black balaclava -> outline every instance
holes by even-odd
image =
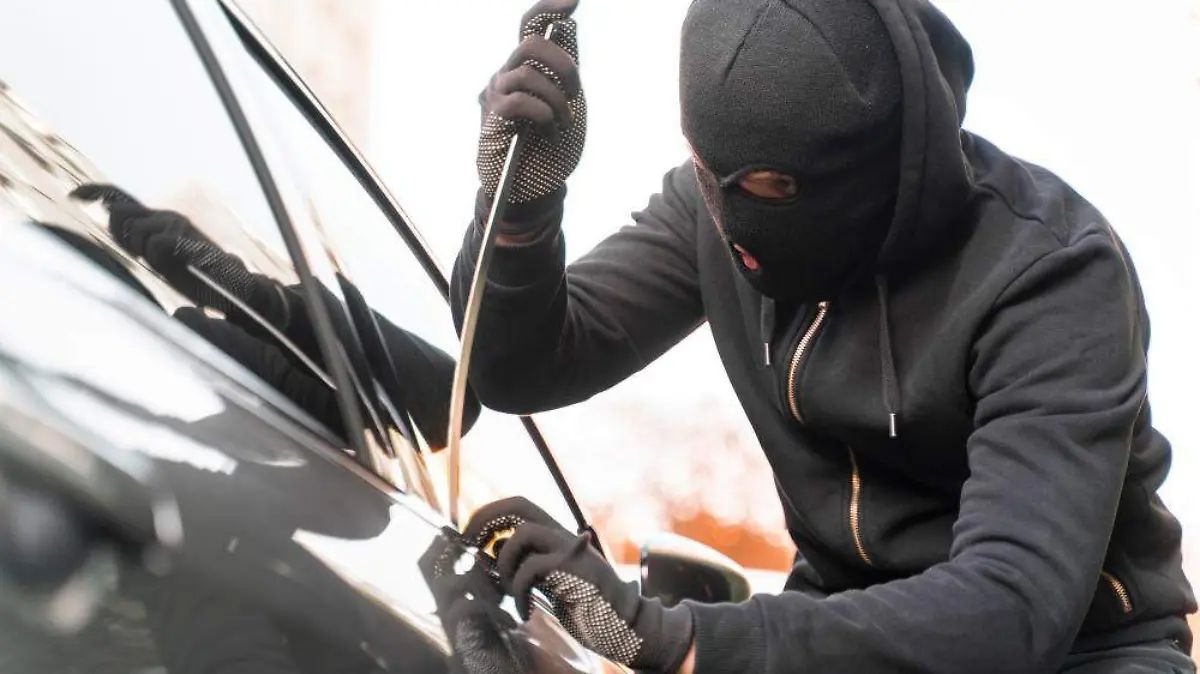
[[[900,158],[901,82],[898,63],[885,25],[867,0],[695,0],[689,10],[682,35],[681,92],[683,129],[693,150],[699,180],[707,205],[743,274],[760,293],[775,299],[806,302],[831,299],[840,287],[873,265],[891,222],[898,187]],[[796,196],[783,200],[767,199],[748,193],[737,184],[746,174],[765,168],[794,176],[799,188]],[[751,269],[734,245],[750,253],[760,268]]]

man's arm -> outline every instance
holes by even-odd
[[[389,392],[396,397],[396,401],[412,418],[418,429],[435,451],[446,447],[446,435],[449,413],[450,392],[455,366],[453,357],[415,334],[397,326],[381,314],[375,312],[374,316],[387,350],[386,354],[367,353],[375,368],[393,367],[400,390]],[[468,389],[464,404],[463,435],[468,432],[480,415],[481,406],[473,391]]]
[[[472,364],[472,384],[484,405],[510,413],[532,413],[576,403],[608,388],[646,366],[703,322],[696,257],[697,193],[693,171],[688,163],[667,173],[662,192],[652,197],[646,210],[634,215],[635,224],[621,229],[573,264],[566,266],[561,207],[552,210],[535,229],[537,235],[527,242],[506,241],[495,250],[480,318]],[[454,269],[452,287],[454,313],[459,329],[482,237],[482,221],[486,216],[486,201],[481,199],[476,220],[470,228]]]
[[[989,321],[981,327],[968,382],[977,401],[976,428],[967,445],[971,475],[964,487],[949,560],[911,578],[817,600],[795,593],[757,597],[742,605],[694,606],[697,674],[744,672],[1055,672],[1073,642],[1093,596],[1108,543],[1130,453],[1131,436],[1144,404],[1146,370],[1136,290],[1122,258],[1105,229],[1097,227],[1031,265],[999,298]]]

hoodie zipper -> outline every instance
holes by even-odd
[[[797,388],[799,371],[811,346],[826,320],[829,309],[829,302],[823,302],[818,305],[817,312],[812,322],[799,341],[791,361],[787,380],[788,402],[792,414],[798,422],[805,423],[799,411],[798,389]]]
[[[873,562],[866,550],[860,526],[861,520],[861,502],[862,480],[856,457],[852,448],[846,448],[849,454],[851,469],[851,475],[850,479],[851,493],[848,515],[855,550],[864,563],[873,567]]]
[[[800,423],[804,423],[799,407],[798,382],[800,368],[820,331],[825,324],[830,307],[829,302],[823,302],[818,305],[817,313],[798,343],[790,363],[787,380],[788,402],[793,417]],[[847,513],[855,550],[860,559],[869,566],[873,566],[873,562],[866,550],[861,530],[861,504],[862,480],[856,457],[852,449],[848,449],[851,468],[850,480],[851,498]]]
[[[1129,592],[1123,583],[1112,574],[1106,571],[1102,571],[1101,575],[1109,584],[1120,603],[1123,614],[1129,614],[1133,612],[1133,604]]]

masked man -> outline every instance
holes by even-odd
[[[455,271],[456,299],[460,313],[509,140],[520,129],[531,132],[492,265],[472,383],[486,406],[528,414],[581,402],[634,374],[707,320],[727,372],[771,465],[798,555],[785,592],[736,605],[663,607],[620,582],[590,549],[525,502],[503,502],[475,516],[468,536],[519,523],[499,562],[502,578],[519,600],[534,586],[550,597],[564,623],[589,647],[638,669],[669,672],[1193,672],[1186,616],[1196,605],[1181,568],[1180,525],[1155,494],[1169,469],[1170,445],[1151,425],[1146,382],[1148,315],[1130,256],[1101,213],[1051,172],[1012,157],[961,127],[974,66],[969,46],[944,15],[924,0],[693,0],[683,27],[680,78],[683,131],[694,153],[628,225],[571,265],[564,265],[563,187],[583,148],[586,120],[570,0],[545,0],[527,14],[520,46],[486,89],[479,161],[483,189]],[[555,20],[563,23],[548,41],[541,34]]]

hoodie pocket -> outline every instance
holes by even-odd
[[[1110,559],[1098,578],[1091,604],[1081,627],[1080,634],[1084,635],[1106,633],[1129,623],[1137,618],[1137,612],[1145,608],[1139,605],[1139,594],[1130,578],[1128,570]]]

